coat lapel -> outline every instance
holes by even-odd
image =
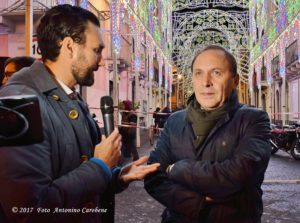
[[[235,113],[242,105],[240,104],[236,101],[236,102],[233,109],[228,112],[224,117],[219,120],[210,132],[209,134],[203,143],[200,148],[197,152],[197,158],[201,157],[205,148],[215,133],[216,132],[224,125],[227,123],[228,123]],[[195,149],[197,149],[196,147]]]
[[[85,155],[91,158],[93,150],[93,145],[91,136],[88,123],[87,124],[86,116],[87,116],[79,104],[78,101],[69,99],[68,97],[62,89],[58,88],[58,89],[52,92],[50,97],[48,97],[51,104],[54,108],[56,112],[58,112],[61,119],[63,126],[64,124],[69,131],[73,131],[80,149],[80,156]],[[53,94],[57,94],[60,100],[53,100]]]
[[[57,114],[62,124],[71,135],[71,130],[75,135],[76,139],[80,149],[80,155],[86,155],[91,158],[93,151],[93,145],[90,132],[89,125],[86,118],[90,115],[89,114],[85,114],[84,109],[80,106],[76,100],[71,100],[59,85],[41,62],[37,61],[30,67],[31,71],[29,72],[34,83],[36,88],[46,97],[49,103]]]

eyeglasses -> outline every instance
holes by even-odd
[[[16,72],[4,72],[4,76],[2,80],[2,84],[4,84],[10,79],[8,78],[12,78],[10,77]]]
[[[10,78],[15,72],[16,71],[12,72],[4,72],[4,75],[6,78]]]

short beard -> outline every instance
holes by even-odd
[[[81,72],[74,66],[72,66],[72,74],[78,85],[79,84],[81,86],[92,86],[94,83],[94,73],[93,69],[88,69],[85,73],[85,75],[79,75],[83,73]]]

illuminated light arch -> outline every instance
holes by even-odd
[[[209,6],[209,4],[212,4],[213,7],[231,7],[233,6],[247,9],[249,0],[210,0],[209,2],[206,0],[172,0],[173,4],[174,11],[177,11],[185,9],[192,9],[201,7],[206,8],[210,7]]]
[[[184,74],[188,75],[185,64],[181,62],[187,60],[194,54],[193,45],[187,46],[192,43],[191,39],[197,38],[198,33],[201,33],[211,29],[219,30],[223,34],[219,35],[220,40],[224,36],[228,37],[228,42],[233,43],[229,45],[228,50],[235,54],[241,54],[245,55],[240,61],[239,67],[241,67],[239,74],[240,73],[248,76],[248,72],[249,67],[248,62],[248,29],[243,25],[243,21],[244,15],[240,13],[232,14],[224,11],[213,9],[208,10],[204,10],[196,13],[186,13],[174,16],[178,19],[174,22],[173,37],[173,49],[175,57],[174,60],[175,64],[179,70],[183,71]],[[238,59],[241,58],[240,55],[236,55]],[[211,44],[218,44],[212,41]],[[193,24],[195,20],[197,24]],[[209,21],[209,23],[205,23],[205,21]],[[200,23],[196,21],[202,21]],[[176,59],[180,58],[180,60]]]

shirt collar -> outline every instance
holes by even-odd
[[[64,83],[60,80],[58,79],[56,79],[66,94],[69,95],[73,93],[74,91],[71,89]]]

